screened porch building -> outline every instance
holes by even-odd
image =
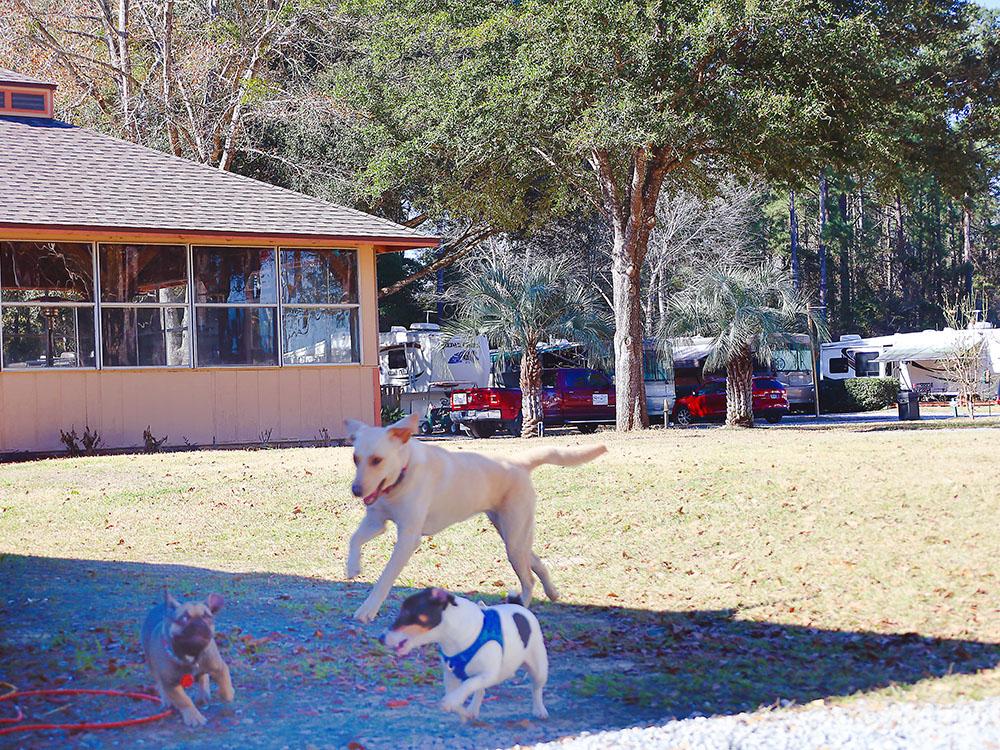
[[[141,447],[146,428],[172,446],[315,440],[342,437],[345,417],[377,422],[379,412],[378,337],[375,261],[378,253],[437,245],[437,239],[370,215],[63,123],[53,118],[54,85],[0,69],[0,455],[61,450],[60,430],[98,431],[104,448]]]

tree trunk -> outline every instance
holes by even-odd
[[[839,274],[840,300],[839,298],[841,334],[847,332],[852,328],[852,310],[850,268],[850,242],[851,238],[850,229],[850,220],[847,194],[842,192],[839,197],[838,205],[842,223],[842,235],[840,245]]]
[[[727,402],[726,425],[732,427],[754,427],[754,421],[752,403],[753,357],[750,349],[747,345],[738,356],[727,364],[727,390],[726,394]]]
[[[897,193],[895,197],[894,207],[895,229],[895,245],[897,276],[900,293],[900,297],[903,302],[904,312],[903,320],[908,324],[912,298],[911,294],[908,255],[908,244],[905,231],[901,194]]]
[[[643,374],[643,339],[641,285],[641,272],[647,252],[650,234],[655,222],[655,208],[666,174],[681,164],[666,147],[639,147],[633,154],[627,184],[619,184],[610,155],[605,151],[593,148],[589,161],[597,179],[604,211],[611,224],[613,236],[612,253],[612,284],[615,327],[614,342],[616,403],[616,430],[623,431],[642,429],[648,426]]]
[[[660,326],[667,317],[667,298],[665,291],[667,277],[664,269],[665,261],[659,261],[658,282],[656,293],[657,315]]]
[[[521,438],[527,438],[538,437],[539,427],[543,420],[543,414],[541,400],[541,390],[542,370],[537,348],[534,342],[530,342],[528,346],[522,351],[522,358],[520,374],[520,386],[522,397],[522,404],[521,409],[522,419]]]
[[[174,0],[164,0],[163,22],[162,81],[163,106],[166,122],[166,128],[171,151],[176,156],[182,156],[178,128],[174,120],[172,103],[173,97],[172,85],[173,67],[173,52],[172,48],[173,38]]]
[[[826,238],[828,189],[825,172],[821,172],[819,176],[819,205],[818,209],[819,217],[819,248],[818,253],[819,275],[819,301],[821,306],[826,308],[828,304],[828,279]]]
[[[640,262],[635,258],[639,249],[616,231],[613,248],[612,279],[615,324],[614,341],[616,403],[616,429],[623,432],[648,427],[648,416],[645,400],[642,360],[643,337],[639,275]]]
[[[972,220],[968,194],[965,194],[962,206],[962,231],[965,292],[966,297],[971,305],[974,305],[973,294],[973,254],[972,247],[971,226]]]
[[[801,269],[799,253],[799,238],[798,221],[795,204],[795,192],[790,190],[789,197],[789,224],[791,244],[791,264],[794,283],[796,290],[801,290]]]
[[[119,0],[117,29],[119,57],[118,62],[121,71],[120,76],[121,101],[123,124],[130,140],[134,140],[135,132],[132,112],[131,89],[131,64],[128,35],[129,15],[129,0]]]

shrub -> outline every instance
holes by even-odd
[[[383,405],[381,409],[381,421],[382,425],[389,425],[405,417],[406,413],[399,407],[391,407]]]
[[[66,447],[67,451],[70,456],[95,455],[102,441],[100,435],[97,430],[91,431],[88,424],[82,436],[78,435],[75,430],[75,425],[68,433],[60,429],[60,440]]]
[[[144,448],[144,452],[149,453],[158,453],[160,450],[162,445],[167,441],[168,437],[166,435],[161,438],[156,438],[151,431],[151,426],[148,425],[143,434]]]
[[[895,378],[853,378],[844,380],[822,380],[820,386],[820,398],[821,410],[826,413],[838,413],[881,410],[895,403],[899,392],[899,384]]]

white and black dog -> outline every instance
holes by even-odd
[[[538,719],[548,718],[542,695],[548,676],[548,657],[537,618],[526,608],[513,602],[485,608],[439,588],[429,588],[406,598],[393,625],[379,639],[401,657],[423,644],[438,643],[443,662],[445,694],[441,707],[464,718],[478,718],[485,690],[510,678],[523,666],[532,680],[532,713]],[[471,696],[472,702],[466,709],[465,704]]]

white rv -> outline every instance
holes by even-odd
[[[822,343],[820,353],[820,378],[831,380],[842,380],[859,377],[895,377],[895,371],[892,363],[878,360],[887,346],[891,346],[896,336],[886,336],[866,338],[851,333],[840,337],[838,341]]]
[[[957,386],[948,380],[942,361],[953,357],[956,350],[977,340],[984,340],[983,370],[1000,375],[1000,331],[985,323],[980,323],[970,329],[958,331],[950,328],[867,338],[856,336],[841,336],[840,341],[823,344],[821,350],[821,374],[824,379],[845,379],[857,377],[897,377],[902,390],[916,391],[924,395],[948,399],[957,396]]]
[[[379,352],[380,384],[391,400],[398,397],[399,406],[406,413],[427,414],[429,408],[439,407],[442,401],[447,401],[451,391],[457,388],[485,387],[489,385],[491,362],[488,341],[482,336],[469,340],[446,336],[437,324],[417,323],[407,328],[395,325],[389,332],[379,334]]]

